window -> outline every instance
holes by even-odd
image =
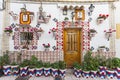
[[[22,47],[25,48],[29,45],[32,45],[33,36],[33,32],[20,32],[20,44],[24,46]]]

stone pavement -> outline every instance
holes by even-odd
[[[77,78],[73,75],[69,74],[67,74],[63,80],[118,80],[116,78],[112,79],[107,79],[93,78],[86,78],[88,79],[81,77],[82,78]],[[47,77],[43,76],[39,77],[32,77],[28,80],[56,80],[51,76]],[[16,76],[2,76],[4,77],[0,77],[0,80],[14,80],[18,77]]]

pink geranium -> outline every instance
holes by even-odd
[[[49,42],[48,44],[42,44],[45,48],[49,48],[50,46]]]
[[[4,31],[5,32],[7,32],[12,33],[13,31],[11,26],[7,27],[6,27]]]

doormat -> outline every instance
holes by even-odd
[[[25,77],[19,76],[14,80],[29,80],[29,76],[23,76]]]

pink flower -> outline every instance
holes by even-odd
[[[106,32],[106,30],[103,31]]]

